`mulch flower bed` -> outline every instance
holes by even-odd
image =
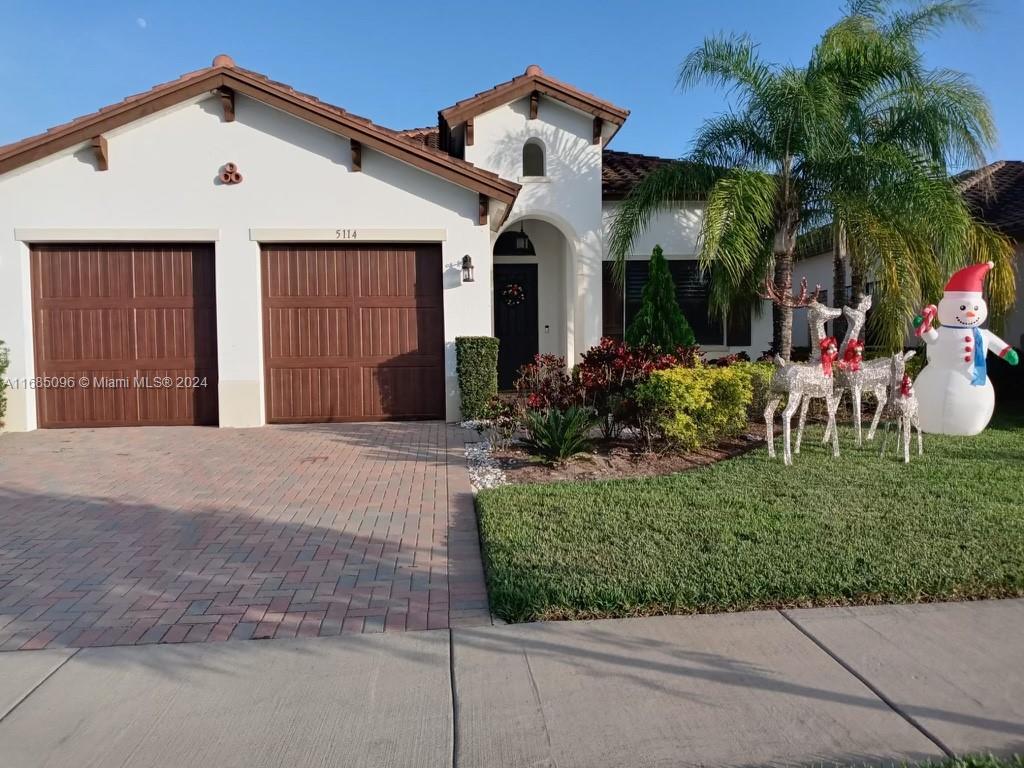
[[[764,444],[765,428],[763,421],[751,423],[743,435],[721,441],[717,445],[688,453],[639,451],[634,442],[618,440],[597,440],[592,452],[580,455],[559,466],[550,466],[540,462],[524,449],[513,444],[510,448],[491,450],[489,457],[502,474],[505,482],[515,484],[572,481],[585,481],[656,476],[672,474],[707,465],[742,454]]]

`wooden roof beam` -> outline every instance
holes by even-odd
[[[226,86],[221,86],[216,92],[220,99],[222,105],[224,117],[224,122],[233,122],[235,119],[235,95],[234,90]]]
[[[107,171],[109,167],[108,147],[106,138],[101,134],[92,138],[91,142],[91,146],[95,155],[97,166],[99,171]]]

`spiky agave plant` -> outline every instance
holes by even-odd
[[[798,234],[820,226],[837,228],[840,259],[848,257],[855,275],[875,274],[883,295],[871,323],[888,347],[901,340],[915,303],[931,294],[938,276],[970,259],[990,258],[997,263],[995,313],[1012,303],[1013,283],[1007,242],[973,222],[948,173],[951,165],[980,163],[995,134],[986,99],[961,74],[925,69],[917,46],[920,39],[948,24],[972,19],[973,3],[960,0],[916,3],[909,11],[893,12],[879,0],[851,0],[845,16],[825,32],[805,67],[771,65],[759,59],[755,44],[746,36],[708,38],[684,60],[680,73],[680,86],[708,83],[728,88],[734,100],[730,110],[703,123],[686,160],[656,168],[624,199],[613,221],[609,247],[620,273],[635,238],[644,231],[657,211],[683,201],[704,200],[700,238],[701,264],[711,275],[710,311],[720,316],[761,308],[756,291],[768,274],[782,290],[790,289]],[[773,348],[787,359],[791,350],[792,310],[773,306]]]
[[[552,464],[560,464],[573,457],[588,450],[592,444],[590,435],[597,422],[596,416],[591,409],[577,406],[572,406],[564,410],[553,408],[543,411],[528,411],[525,416],[524,423],[528,436],[524,443],[528,450]]]

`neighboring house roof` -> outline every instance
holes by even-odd
[[[1024,161],[997,161],[981,169],[962,173],[955,177],[964,199],[977,217],[1005,234],[1018,240],[1024,240]]]
[[[996,161],[980,169],[964,171],[954,176],[953,180],[975,217],[1014,239],[1024,241],[1024,161]],[[833,245],[831,225],[824,225],[798,237],[796,258],[805,259],[831,252]]]
[[[670,159],[647,155],[616,151],[606,149],[603,153],[602,178],[602,190],[604,199],[619,199],[631,192],[634,187],[656,168],[677,161]]]
[[[398,134],[404,138],[412,140],[417,143],[421,143],[433,149],[439,149],[439,130],[437,126],[428,126],[421,128],[407,129],[398,131]]]
[[[454,126],[486,111],[537,92],[562,102],[569,106],[620,126],[629,115],[629,111],[549,76],[538,65],[530,65],[523,74],[439,111],[439,115],[449,126]]]
[[[0,148],[0,174],[89,140],[105,132],[194,97],[220,89],[238,93],[287,112],[330,131],[358,141],[367,148],[376,150],[452,182],[498,200],[510,208],[521,186],[422,143],[411,142],[398,133],[250,70],[237,67],[230,57],[221,55],[215,58],[212,66],[195,71],[87,115],[50,129],[46,132]]]

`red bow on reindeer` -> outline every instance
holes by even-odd
[[[840,368],[847,371],[855,372],[861,370],[861,363],[863,358],[864,342],[855,339],[850,341],[844,354],[840,364]]]
[[[838,357],[838,348],[836,338],[831,336],[823,339],[820,343],[822,369],[825,376],[831,376],[833,364]]]

